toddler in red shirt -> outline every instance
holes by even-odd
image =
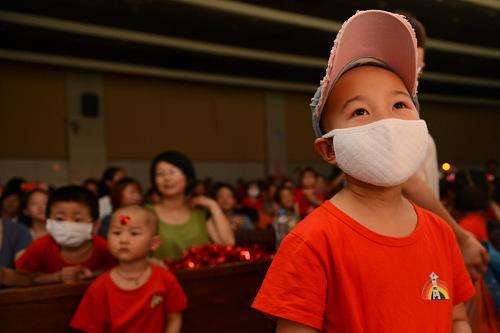
[[[182,319],[181,313],[187,306],[186,297],[176,278],[170,271],[157,265],[151,264],[148,260],[148,254],[157,249],[161,241],[157,234],[158,222],[156,215],[142,207],[134,205],[119,209],[112,215],[108,237],[108,245],[110,252],[118,259],[119,264],[110,271],[103,274],[92,283],[85,294],[71,322],[71,327],[86,332],[154,332],[179,333],[181,329]]]
[[[32,272],[33,282],[38,284],[63,282],[68,283],[81,279],[90,278],[95,275],[114,266],[117,262],[108,251],[106,241],[102,238],[94,235],[95,222],[98,218],[98,204],[94,195],[85,187],[72,185],[59,188],[50,196],[47,208],[48,219],[46,223],[47,235],[37,239],[32,243],[15,263],[17,270],[25,272]]]
[[[402,196],[402,184],[419,169],[427,151],[428,134],[425,122],[419,118],[416,94],[417,80],[417,47],[414,31],[403,16],[377,10],[359,11],[344,24],[338,34],[329,59],[326,75],[311,103],[313,126],[316,134],[315,149],[328,164],[337,164],[346,175],[347,186],[312,212],[290,232],[282,242],[252,307],[278,319],[277,333],[335,332],[340,333],[372,333],[471,332],[463,302],[471,298],[474,291],[453,232],[443,220],[430,212],[414,205]]]

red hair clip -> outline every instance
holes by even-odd
[[[130,217],[126,215],[121,215],[119,216],[119,220],[121,224],[122,225],[127,225],[130,221]]]

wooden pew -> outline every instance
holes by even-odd
[[[249,306],[257,292],[269,265],[269,261],[259,263],[240,263],[190,270],[179,271],[176,274],[188,297],[189,307],[184,314],[183,333],[216,333],[245,333],[256,332],[269,333],[274,332],[274,323],[262,315],[252,310]],[[51,285],[21,288],[13,288],[0,291],[0,329],[1,333],[42,332],[56,333],[61,332],[71,332],[68,326],[72,316],[78,305],[83,294],[90,282],[81,282],[70,285]]]

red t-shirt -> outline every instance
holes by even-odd
[[[166,318],[168,313],[179,313],[187,308],[187,299],[175,276],[170,271],[155,265],[151,265],[152,271],[151,276],[145,284],[134,290],[122,290],[111,280],[110,271],[98,277],[89,287],[71,321],[71,328],[94,333],[101,332],[164,332],[166,328]]]
[[[242,202],[242,206],[245,207],[253,209],[259,212],[261,212],[263,208],[263,202],[261,198],[257,199],[249,197],[245,197]]]
[[[471,232],[479,241],[488,241],[489,239],[487,228],[487,224],[485,216],[481,213],[469,213],[466,217],[459,221],[459,225],[466,230]]]
[[[451,332],[453,306],[466,300],[473,296],[474,290],[451,228],[437,216],[419,207],[415,207],[418,218],[417,227],[409,236],[400,238],[382,236],[363,226],[335,207],[330,201],[326,201],[293,229],[281,244],[252,307],[274,317],[284,318],[325,332],[374,333]]]
[[[26,250],[16,262],[16,268],[21,271],[48,273],[52,273],[60,271],[63,267],[77,265],[66,262],[61,256],[61,248],[49,234],[34,241]],[[106,240],[98,236],[93,236],[92,240],[93,244],[92,252],[89,258],[85,261],[79,264],[93,271],[103,270],[107,270],[116,265],[117,261],[108,251]]]

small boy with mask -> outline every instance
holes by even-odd
[[[151,264],[148,259],[148,254],[159,246],[161,242],[158,232],[158,219],[155,214],[142,207],[134,205],[119,209],[112,215],[108,237],[108,246],[111,253],[118,259],[119,263],[115,268],[97,278],[88,289],[73,318],[71,324],[73,328],[87,332],[123,332],[180,333],[182,321],[181,313],[187,306],[186,297],[175,276],[165,268]]]
[[[16,262],[16,267],[19,271],[33,273],[33,281],[38,284],[63,282],[70,283],[82,279],[91,277],[114,266],[117,262],[108,251],[106,241],[102,238],[94,235],[95,222],[98,218],[98,204],[94,195],[84,187],[71,185],[59,188],[52,195],[47,206],[47,213],[48,219],[46,223],[48,234],[34,241],[26,250]]]
[[[404,17],[384,11],[370,10],[357,13],[345,22],[338,34],[329,59],[326,75],[312,101],[313,125],[316,134],[315,147],[319,155],[329,164],[337,164],[346,174],[347,186],[315,210],[292,230],[282,243],[252,307],[278,319],[277,333],[329,332],[369,333],[392,332],[471,332],[463,302],[471,298],[474,291],[454,235],[449,226],[437,216],[409,202],[402,194],[402,184],[417,171],[424,158],[428,141],[426,122],[419,120],[417,97],[417,49],[414,31]]]

